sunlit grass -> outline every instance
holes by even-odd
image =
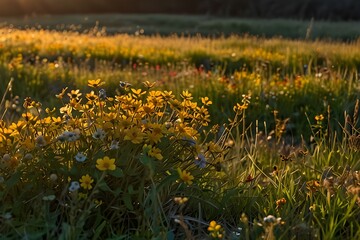
[[[359,81],[358,70],[360,59],[359,43],[292,41],[278,38],[266,39],[251,37],[205,38],[115,35],[107,36],[98,29],[86,34],[40,30],[28,30],[2,29],[0,48],[1,103],[0,154],[0,238],[55,239],[104,238],[217,239],[249,239],[262,237],[266,239],[355,239],[359,237],[359,149]]]

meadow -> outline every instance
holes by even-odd
[[[77,28],[60,31],[30,28],[21,30],[9,27],[2,28],[0,38],[0,114],[1,118],[0,139],[0,238],[5,239],[302,239],[360,239],[360,165],[359,100],[360,41],[303,40],[234,35],[215,37],[196,35],[145,35],[140,27],[134,34],[107,34],[104,28],[97,26],[86,31],[79,32]]]

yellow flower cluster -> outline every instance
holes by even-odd
[[[214,221],[214,220],[209,223],[208,231],[210,232],[210,236],[215,239],[222,239],[224,236],[224,231],[221,225],[216,222],[217,221]]]
[[[99,182],[99,175],[92,170],[103,171],[103,176],[108,175],[121,177],[126,163],[140,156],[146,156],[148,160],[143,161],[158,161],[159,165],[164,166],[162,172],[177,172],[179,181],[188,185],[192,185],[195,178],[191,173],[193,169],[213,166],[211,161],[218,163],[224,149],[217,143],[209,141],[199,144],[203,127],[209,126],[210,116],[207,107],[213,103],[208,97],[199,98],[197,102],[189,91],[183,91],[178,100],[171,91],[162,91],[152,90],[154,83],[146,82],[143,89],[132,88],[130,84],[121,82],[119,86],[123,93],[113,96],[108,96],[105,90],[100,88],[106,85],[101,79],[88,80],[88,86],[92,89],[87,93],[82,92],[78,89],[71,89],[65,88],[56,96],[63,105],[58,108],[42,110],[42,105],[30,98],[26,98],[23,104],[25,111],[19,120],[10,124],[0,121],[0,175],[7,179],[11,177],[11,173],[21,167],[23,182],[31,182],[34,177],[32,173],[33,166],[39,166],[38,180],[44,179],[43,173],[48,174],[45,179],[53,179],[48,176],[57,175],[56,182],[60,183],[64,178],[70,192],[78,192],[85,195],[84,191],[94,189],[94,182]],[[70,181],[77,178],[79,181]],[[60,111],[60,116],[55,113]]]

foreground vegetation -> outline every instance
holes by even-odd
[[[2,29],[0,49],[1,103],[0,154],[1,158],[0,175],[0,237],[7,239],[100,239],[185,239],[250,239],[262,237],[266,239],[355,239],[360,237],[359,220],[360,216],[359,133],[358,115],[360,50],[358,41],[348,43],[291,41],[278,38],[268,40],[254,37],[205,38],[116,35],[107,37],[101,29],[94,29],[85,34],[39,30]]]

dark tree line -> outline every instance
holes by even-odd
[[[360,20],[360,0],[260,0],[0,0],[0,16],[39,14],[87,13],[159,13],[182,14],[205,14],[226,17],[271,18],[315,19],[332,20]]]

